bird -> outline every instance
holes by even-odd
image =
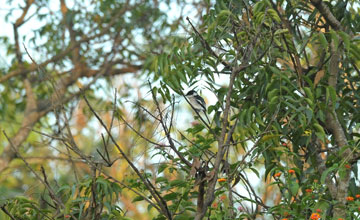
[[[206,110],[206,104],[203,98],[199,95],[198,94],[195,90],[190,90],[185,96],[188,100],[191,106],[195,111],[199,113],[199,112],[203,112],[205,115],[210,125],[210,121],[207,115]]]

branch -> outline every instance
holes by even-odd
[[[218,152],[217,152],[213,170],[212,172],[213,174],[209,182],[203,207],[202,211],[197,211],[195,218],[195,220],[201,220],[205,215],[208,208],[215,199],[215,186],[217,182],[217,178],[219,171],[220,164],[223,160],[224,155],[226,151],[226,147],[230,142],[231,136],[228,136],[234,131],[235,125],[228,131],[227,130],[229,122],[230,109],[231,105],[231,96],[233,89],[233,87],[238,75],[241,71],[245,70],[249,63],[253,49],[260,35],[260,31],[264,20],[263,18],[261,25],[259,25],[256,31],[256,35],[247,47],[241,59],[241,65],[238,65],[238,55],[236,55],[235,60],[234,66],[230,68],[232,71],[226,97],[226,102],[223,117],[221,134],[218,140]],[[224,138],[228,135],[227,140]]]
[[[218,151],[216,155],[216,158],[213,170],[213,174],[214,174],[211,178],[206,192],[206,196],[204,202],[205,203],[201,206],[202,208],[203,209],[197,211],[195,218],[195,220],[200,220],[205,216],[207,209],[215,199],[215,186],[217,182],[217,177],[219,170],[219,168],[225,152],[224,150],[225,146],[224,145],[224,141],[226,133],[226,129],[228,124],[228,117],[230,109],[230,99],[234,83],[237,76],[239,72],[233,72],[230,79],[229,85],[229,89],[227,93],[226,100],[226,102],[222,124],[222,129],[221,134],[218,140]]]
[[[123,157],[141,180],[149,191],[150,193],[157,202],[160,207],[163,214],[170,220],[172,219],[172,217],[170,211],[169,211],[165,200],[162,198],[153,185],[148,179],[146,176],[142,175],[138,168],[135,165],[125,153],[118,144],[117,142],[108,129],[104,122],[95,111],[90,104],[86,97],[87,96],[83,96],[85,101],[87,104],[90,110],[94,115],[106,131],[111,140],[118,150]]]
[[[159,121],[164,131],[170,145],[170,147],[186,165],[190,168],[192,165],[180,152],[176,149],[175,144],[172,139],[170,133],[170,131],[166,125],[164,121],[164,120],[161,109],[160,108],[159,102],[158,102],[154,92],[151,86],[150,81],[149,84],[150,90],[152,94],[152,97],[155,102],[156,107],[159,113],[160,120]],[[172,115],[171,118],[172,120]]]
[[[339,120],[336,113],[335,108],[336,103],[334,103],[330,99],[328,106],[327,105],[328,110],[326,114],[326,128],[331,131],[334,137],[336,143],[340,149],[346,147],[348,144],[344,129],[343,129]],[[334,195],[336,191],[335,199],[340,203],[335,206],[333,211],[334,217],[346,217],[346,211],[343,207],[345,206],[346,202],[346,197],[348,193],[348,187],[350,179],[350,170],[345,170],[346,173],[344,177],[340,179],[337,185],[337,191],[332,190]],[[328,83],[336,92],[339,71],[340,61],[340,52],[342,51],[335,47],[333,41],[330,48],[332,55],[329,62],[329,73]],[[345,160],[351,160],[352,156],[351,154],[351,150],[348,148],[343,151],[341,155],[342,158],[345,158]],[[332,186],[332,181],[328,186],[330,190]]]
[[[26,4],[20,17],[18,18],[17,19],[14,25],[17,27],[21,26],[24,23],[25,17],[30,7],[34,2],[36,0],[30,0],[26,1]]]
[[[44,169],[42,167],[42,171],[44,175],[44,179],[42,179],[39,175],[22,156],[18,151],[16,147],[13,144],[5,131],[3,129],[3,133],[6,138],[8,141],[12,149],[19,158],[24,162],[26,166],[34,175],[45,187],[48,191],[55,204],[56,204],[62,208],[65,208],[65,206],[62,202],[61,199],[58,198],[53,190],[48,183],[47,180]],[[71,217],[75,218],[74,216]]]
[[[73,74],[67,77],[61,78],[55,82],[54,82],[52,78],[48,78],[54,90],[54,93],[50,95],[50,98],[37,101],[36,100],[31,88],[31,85],[28,79],[25,79],[24,86],[26,90],[27,94],[27,103],[23,120],[20,129],[16,133],[11,139],[13,144],[16,148],[24,142],[28,136],[31,130],[39,120],[49,112],[58,109],[58,107],[68,102],[74,98],[79,96],[82,92],[82,91],[66,96],[67,88],[76,82],[86,70],[85,68],[84,72]],[[83,87],[83,91],[89,89],[92,84],[95,83],[98,78],[106,73],[111,72],[113,61],[111,60],[115,57],[106,57],[104,64],[100,70],[97,73],[93,72],[92,74],[93,78],[90,83]],[[15,157],[15,153],[6,147],[1,157],[3,164],[2,168],[0,168],[0,172],[4,170],[9,162]],[[37,70],[45,76],[46,72],[43,68],[42,64],[37,64],[35,60],[31,56],[28,52],[26,47],[24,45],[24,48],[27,54],[32,61],[35,68],[34,70]],[[117,44],[113,44],[113,49],[115,48]]]
[[[16,219],[5,207],[5,205],[3,205],[2,207],[1,205],[1,210],[4,210],[2,211],[12,219],[10,220],[16,220]]]
[[[326,20],[334,30],[341,30],[343,29],[341,25],[341,24],[332,13],[327,5],[321,0],[311,0],[312,4],[318,9],[321,14]]]
[[[129,4],[125,4],[123,8],[117,12],[119,13],[112,17],[112,19],[105,28],[102,28],[96,27],[88,32],[93,33],[97,32],[94,30],[101,30],[98,34],[90,35],[83,35],[82,38],[75,43],[70,45],[64,50],[55,55],[49,59],[38,65],[34,64],[33,64],[29,67],[26,69],[18,69],[11,72],[0,78],[0,83],[2,83],[15,76],[22,75],[35,71],[40,67],[41,68],[45,67],[49,64],[58,61],[63,58],[65,57],[77,47],[78,47],[83,43],[89,42],[89,41],[102,36],[110,31],[110,30],[118,20],[118,18],[122,16],[129,8]]]

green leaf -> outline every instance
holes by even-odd
[[[270,70],[274,73],[277,74],[281,74],[280,70],[278,68],[271,66],[269,66]]]
[[[157,179],[156,177],[155,183],[166,182],[168,182],[168,179],[165,177],[158,177]]]
[[[299,184],[295,181],[291,181],[289,186],[291,194],[294,196],[298,193],[299,188]]]
[[[184,72],[180,71],[177,71],[177,75],[179,76],[180,80],[184,82],[185,83],[187,83],[186,74],[185,76]]]
[[[287,27],[286,29],[279,29],[275,31],[274,35],[279,35],[285,33],[289,32],[288,31]]]
[[[321,184],[325,184],[326,177],[330,174],[328,173],[330,173],[337,169],[338,169],[338,165],[337,163],[335,164],[331,167],[327,169],[322,173],[321,178],[320,180]]]
[[[153,207],[152,203],[151,205],[150,203],[147,208],[147,211],[150,212],[150,211]]]
[[[145,199],[141,196],[136,196],[132,201],[132,202],[136,202],[144,200]]]
[[[260,174],[259,174],[258,170],[252,167],[249,167],[250,169],[251,170],[256,174],[258,178],[260,178]]]
[[[314,97],[310,88],[309,87],[305,87],[303,88],[308,98],[310,98],[313,102],[314,98]]]
[[[206,127],[202,124],[197,124],[192,128],[187,129],[187,131],[193,133],[191,134],[195,134],[200,132]]]
[[[168,166],[166,163],[162,163],[161,165],[160,163],[158,170],[158,174],[162,173]]]
[[[318,37],[319,40],[322,48],[326,49],[328,47],[328,43],[325,36],[322,32],[319,32]]]
[[[182,180],[174,180],[170,182],[170,186],[173,187],[178,186],[185,187],[187,183],[186,181]]]
[[[164,200],[169,201],[177,199],[179,196],[179,194],[174,192],[173,193],[165,194],[167,195],[163,196]]]
[[[218,25],[222,26],[225,25],[230,22],[230,19],[229,19],[232,14],[229,10],[224,10],[220,11],[220,12],[217,17],[217,21]]]
[[[274,107],[276,105],[280,103],[279,100],[279,96],[275,96],[271,98],[269,102],[270,107]]]
[[[350,38],[348,34],[342,31],[340,31],[339,34],[341,37],[345,45],[346,52],[347,51],[351,50],[350,49]]]
[[[275,10],[270,8],[271,9],[267,9],[269,10],[267,11],[272,19],[279,23],[281,22],[281,20],[276,11]]]
[[[158,56],[158,63],[157,61],[159,68],[160,74],[163,75],[164,73],[164,54],[162,54]]]
[[[316,131],[316,136],[324,142],[325,142],[325,132],[323,128],[320,124],[316,123],[313,124],[313,125]]]
[[[315,205],[314,210],[319,209],[324,211],[328,209],[330,206],[330,204],[326,201],[318,201]]]
[[[329,87],[326,87],[326,91],[325,102],[328,106],[329,103],[330,95],[330,91]]]
[[[275,89],[271,90],[268,94],[268,99],[270,100],[275,96],[276,96],[276,98],[279,93],[279,89]]]
[[[304,100],[308,103],[311,108],[315,107],[314,106],[314,104],[312,100],[308,98],[304,98]]]
[[[360,60],[360,50],[357,45],[353,44],[352,43],[350,49],[350,53],[355,59],[356,60]]]

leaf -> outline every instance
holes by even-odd
[[[162,55],[158,56],[158,63],[157,61],[159,68],[160,74],[164,74],[164,70],[163,72],[164,66],[164,54],[160,54]]]
[[[321,71],[318,71],[315,77],[314,81],[314,85],[316,88],[316,86],[319,82],[324,76],[324,72],[325,74],[324,70],[319,70]]]
[[[316,123],[313,124],[313,125],[317,132],[315,133],[318,137],[319,138],[324,142],[325,142],[325,132],[323,128],[320,124]]]
[[[311,108],[315,107],[314,106],[314,104],[312,100],[308,98],[304,98],[304,100],[308,103]]]
[[[186,76],[183,71],[177,71],[177,75],[179,76],[180,80],[184,82],[184,83],[188,83],[187,82]]]
[[[193,218],[194,217],[189,217],[188,214],[184,214],[182,215],[176,215],[174,218],[174,220],[192,220]]]
[[[270,99],[270,101],[273,97],[278,95],[279,91],[279,89],[275,89],[271,90],[268,94],[268,99]]]
[[[319,40],[322,48],[326,49],[328,47],[328,43],[325,36],[321,31],[318,35]]]
[[[120,216],[119,220],[133,220],[133,219],[128,217]]]
[[[348,34],[342,31],[340,31],[339,34],[344,42],[346,51],[349,51],[350,49],[350,38]]]
[[[158,174],[162,173],[168,166],[167,164],[163,163],[161,165],[160,163],[158,170]]]
[[[270,70],[274,73],[277,74],[281,74],[280,70],[278,68],[271,66],[269,66]]]
[[[168,182],[168,179],[165,177],[158,177],[157,179],[156,177],[155,183]]]
[[[230,22],[230,16],[233,14],[228,10],[224,10],[220,11],[220,12],[217,17],[217,24],[221,26],[223,26]]]
[[[326,177],[328,176],[330,172],[332,172],[338,168],[338,164],[337,163],[335,164],[331,167],[327,169],[322,173],[321,178],[320,180],[321,184],[325,184]]]
[[[329,87],[326,87],[326,91],[325,102],[327,104],[329,104],[330,92],[330,91]]]
[[[327,210],[329,208],[330,204],[326,201],[318,201],[315,205],[314,209],[315,208],[316,209]]]
[[[303,88],[308,98],[311,98],[309,99],[314,100],[314,97],[310,88],[309,87],[305,87]]]
[[[136,202],[144,200],[145,199],[141,196],[136,196],[132,201],[132,202]]]
[[[253,112],[254,112],[256,107],[254,105],[250,107],[247,112],[247,122],[250,123],[252,118]]]
[[[356,46],[358,45],[352,44],[350,48],[350,53],[356,60],[360,60],[360,49]]]
[[[298,193],[299,188],[299,184],[297,182],[293,181],[291,181],[290,184],[290,186],[289,186],[291,194],[294,196]]]
[[[264,135],[259,142],[261,143],[262,142],[268,141],[269,140],[277,138],[277,139],[281,136],[278,134],[274,134],[276,135],[271,134],[269,135]]]
[[[170,186],[172,187],[179,186],[185,187],[187,182],[183,180],[174,180],[170,182]]]
[[[268,11],[267,11],[272,19],[275,20],[275,21],[280,23],[281,21],[281,20],[277,13],[274,9],[268,9]]]
[[[279,97],[280,96],[275,96],[271,98],[269,102],[269,105],[276,104],[278,103]]]
[[[151,205],[150,203],[147,208],[147,211],[150,212],[150,211],[153,207],[152,203]]]
[[[179,197],[178,193],[173,192],[174,193],[165,194],[167,195],[163,196],[163,199],[167,201],[174,200]]]
[[[275,36],[278,35],[285,33],[289,32],[288,31],[287,27],[286,29],[280,29],[276,30],[274,34]]]
[[[260,178],[260,174],[259,174],[258,170],[252,167],[249,168],[256,174],[258,178]]]

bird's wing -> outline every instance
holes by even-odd
[[[204,100],[201,96],[197,95],[195,98],[199,101],[199,103],[203,109],[203,111],[206,111],[206,104]]]

